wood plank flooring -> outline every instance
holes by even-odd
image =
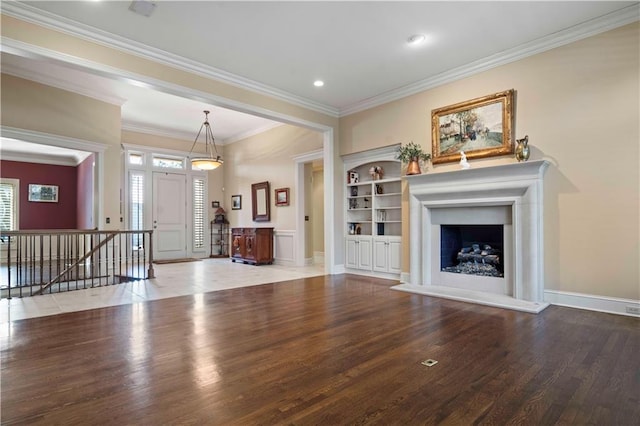
[[[502,424],[633,425],[640,417],[640,319],[552,306],[536,315],[393,291],[388,288],[396,282],[349,275],[310,278],[17,321],[4,325],[1,334],[1,424],[147,424],[269,425],[274,424],[327,425],[388,424]],[[439,361],[433,368],[420,365],[427,357]]]

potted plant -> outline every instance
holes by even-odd
[[[421,174],[419,161],[428,162],[431,158],[431,154],[423,151],[421,146],[411,141],[411,142],[403,146],[402,145],[397,148],[396,159],[397,159],[408,165],[406,174],[408,175]]]

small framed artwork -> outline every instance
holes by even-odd
[[[278,188],[280,189],[275,189],[275,205],[278,206],[288,206],[289,204],[289,188]]]
[[[231,199],[232,210],[241,210],[242,206],[242,196],[240,195],[233,195],[232,194]]]
[[[29,184],[28,200],[34,202],[45,202],[58,203],[58,191],[59,187],[56,185]]]
[[[515,91],[512,89],[479,98],[432,110],[432,164],[461,161],[461,152],[465,153],[468,159],[491,157],[492,156],[511,155],[515,152],[512,136],[513,123],[514,97]]]
[[[220,202],[218,201],[212,201],[212,208],[219,208],[220,206]]]

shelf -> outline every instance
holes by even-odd
[[[347,183],[347,186],[359,186],[370,185],[370,184],[375,181],[359,181],[361,182],[353,183]]]
[[[345,205],[345,234],[351,237],[367,236],[375,238],[379,236],[401,236],[401,218],[402,180],[401,176],[402,164],[394,159],[394,153],[387,148],[384,153],[377,157],[366,155],[355,156],[345,162],[345,171],[347,178],[351,172],[358,174],[359,179],[358,183],[347,183],[344,188],[345,194],[343,201]],[[373,180],[368,171],[373,166],[379,166],[383,168],[385,173],[382,179]],[[380,221],[376,218],[385,219]]]

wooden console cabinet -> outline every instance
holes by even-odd
[[[257,228],[232,228],[232,262],[240,261],[247,263],[256,265],[265,264],[272,264],[274,260],[273,253],[273,228],[266,228],[261,227]]]

